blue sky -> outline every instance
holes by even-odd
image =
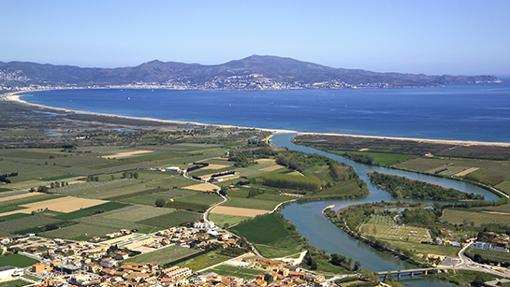
[[[49,1],[0,0],[0,61],[22,60],[48,63],[106,67],[134,65],[154,59],[215,64],[256,54],[264,54],[286,56],[336,67],[359,68],[377,71],[392,71],[437,74],[510,74],[510,1],[431,0],[315,1],[220,1],[156,1],[55,0]]]

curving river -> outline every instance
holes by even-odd
[[[370,194],[365,198],[346,200],[329,200],[290,204],[284,207],[281,211],[284,217],[295,225],[298,230],[312,245],[329,253],[339,253],[360,262],[364,268],[372,271],[395,270],[413,267],[413,265],[387,253],[379,251],[353,238],[332,223],[322,214],[322,210],[326,207],[333,204],[338,209],[357,204],[382,201],[393,201],[392,197],[386,192],[371,184],[367,174],[374,171],[387,174],[402,176],[412,179],[439,185],[444,187],[457,189],[464,192],[480,194],[484,196],[486,200],[496,200],[498,196],[478,186],[465,182],[394,169],[358,163],[338,155],[310,147],[294,144],[292,140],[296,134],[277,134],[272,137],[272,144],[292,150],[312,154],[318,154],[351,166],[361,179],[367,183]],[[450,283],[433,279],[423,279],[401,282],[407,286],[454,286]]]

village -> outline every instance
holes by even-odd
[[[169,266],[130,262],[130,258],[173,245],[177,245],[184,248],[197,248],[204,251],[213,248],[240,248],[243,244],[238,237],[213,225],[202,222],[197,222],[188,227],[172,227],[141,238],[138,238],[126,230],[105,236],[110,239],[99,242],[77,241],[44,238],[31,234],[25,236],[7,237],[0,238],[1,248],[4,255],[15,254],[33,259],[37,262],[25,268],[9,267],[0,270],[0,282],[18,277],[29,278],[34,282],[34,286],[330,286],[324,276],[309,272],[292,264],[279,260],[267,259],[246,250],[240,255],[221,264],[245,270],[251,270],[254,278],[250,279],[232,276],[222,276],[209,270],[194,272],[189,267]]]

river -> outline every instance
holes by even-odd
[[[284,217],[296,226],[301,235],[307,239],[312,245],[329,253],[339,253],[360,262],[363,267],[372,271],[394,270],[410,268],[415,266],[387,253],[377,250],[353,238],[332,223],[322,214],[322,210],[329,205],[335,205],[335,209],[345,208],[352,205],[373,202],[394,200],[389,194],[370,183],[368,179],[368,173],[375,171],[386,174],[402,176],[412,179],[439,185],[444,187],[457,189],[464,192],[480,194],[484,196],[486,200],[496,200],[498,197],[492,193],[478,186],[466,182],[394,169],[358,163],[341,156],[310,147],[295,144],[291,141],[296,134],[277,134],[272,137],[272,144],[292,150],[312,154],[318,154],[351,166],[361,179],[367,183],[370,192],[368,196],[360,199],[340,200],[326,200],[302,203],[295,203],[285,206],[281,211]],[[401,282],[407,286],[454,286],[450,283],[433,279],[422,278],[415,280]]]

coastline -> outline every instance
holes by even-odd
[[[89,115],[102,116],[120,119],[125,119],[167,124],[193,125],[197,126],[225,128],[252,129],[269,132],[273,134],[290,133],[294,133],[298,135],[327,136],[346,137],[372,139],[407,141],[411,141],[419,143],[448,144],[464,146],[487,146],[510,147],[510,142],[498,142],[482,141],[466,140],[444,139],[415,138],[411,137],[378,136],[370,135],[347,134],[341,133],[319,132],[306,132],[293,130],[252,127],[222,124],[213,124],[189,121],[169,120],[156,118],[136,116],[131,116],[76,110],[72,109],[56,107],[33,103],[31,103],[21,99],[21,94],[37,91],[36,90],[12,92],[0,96],[1,99],[14,102],[25,105],[35,107],[70,113]]]

